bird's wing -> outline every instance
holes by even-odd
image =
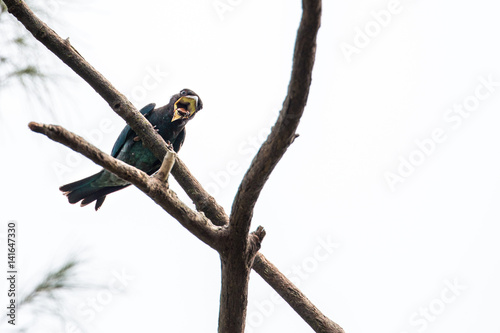
[[[184,141],[186,134],[186,130],[184,127],[183,129],[178,135],[175,140],[173,144],[173,148],[175,152],[178,152],[180,149]]]
[[[116,157],[123,146],[127,139],[133,132],[130,127],[129,125],[126,125],[118,137],[112,149],[111,156]],[[151,103],[143,107],[140,111],[140,113],[147,118],[152,110],[154,110],[156,104],[155,103]]]

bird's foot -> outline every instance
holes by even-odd
[[[171,143],[168,139],[166,143],[168,150],[172,151],[174,150],[173,147],[172,143]]]

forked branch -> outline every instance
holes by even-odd
[[[222,269],[222,281],[219,320],[219,333],[226,333],[243,332],[247,305],[248,287],[249,274],[264,234],[260,237],[256,243],[251,241],[257,239],[249,236],[249,232],[254,208],[261,191],[274,168],[277,164],[297,135],[295,131],[298,125],[306,104],[311,82],[316,48],[316,37],[320,26],[321,10],[321,0],[302,0],[303,11],[302,17],[298,31],[295,46],[292,71],[287,95],[278,119],[271,132],[253,160],[240,185],[234,200],[230,217],[228,238],[225,244],[225,251],[221,253]],[[324,325],[315,327],[322,328],[321,332],[334,332]],[[232,316],[243,319],[236,321],[227,320]],[[264,229],[259,228],[254,236]]]
[[[162,160],[168,149],[166,143],[153,127],[137,110],[130,101],[113,86],[105,77],[86,61],[67,39],[63,39],[34,14],[24,1],[16,0],[4,0],[9,12],[17,18],[33,35],[37,39],[58,57],[76,73],[81,77],[104,99],[116,113],[124,119],[141,139],[145,146],[152,151],[158,159]],[[172,173],[181,186],[195,203],[198,210],[202,210],[213,223],[220,226],[227,224],[228,219],[222,207],[216,203],[215,199],[206,192],[200,184],[191,174],[184,164],[177,158]]]
[[[253,208],[263,186],[278,161],[296,136],[295,131],[307,100],[315,49],[315,40],[320,18],[321,8],[321,0],[303,0],[303,16],[297,36],[292,74],[287,96],[278,120],[271,134],[255,158],[240,187],[233,205],[232,217],[232,237],[228,237],[228,228],[221,228],[216,226],[227,226],[230,220],[221,206],[203,188],[190,172],[184,163],[177,157],[171,172],[202,214],[193,211],[178,199],[174,192],[170,191],[162,181],[109,156],[79,137],[58,126],[31,123],[30,128],[66,145],[140,188],[196,236],[221,253],[228,247],[221,248],[221,237],[225,239],[239,240],[238,244],[243,244],[233,251],[233,255],[254,255],[240,262],[253,267],[311,326],[317,332],[327,332],[342,333],[341,328],[322,315],[310,302],[302,302],[300,306],[295,306],[298,290],[289,287],[290,281],[260,254],[253,259],[265,233],[262,228],[252,235],[248,234]],[[93,87],[119,116],[123,117],[141,139],[146,147],[152,151],[158,159],[162,160],[168,150],[166,144],[149,123],[122,94],[118,91],[73,48],[69,42],[60,37],[34,14],[22,0],[3,0],[12,14],[43,44]],[[281,283],[276,283],[272,276],[280,276]],[[244,317],[237,320],[244,322]],[[243,247],[245,251],[237,252]],[[314,321],[322,323],[318,326]],[[231,274],[226,274],[226,280]]]

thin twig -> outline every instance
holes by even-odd
[[[175,162],[175,159],[177,154],[173,151],[169,150],[165,156],[161,165],[156,175],[156,178],[163,182],[167,181],[169,175]]]

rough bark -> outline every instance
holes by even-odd
[[[316,48],[316,37],[320,26],[321,10],[321,0],[302,0],[303,11],[302,17],[298,31],[295,45],[292,71],[287,94],[280,114],[268,137],[253,160],[240,185],[233,204],[230,217],[228,239],[229,249],[221,254],[222,270],[223,275],[220,306],[219,333],[244,332],[245,321],[231,322],[226,319],[231,316],[246,318],[248,284],[250,271],[255,255],[256,246],[252,246],[251,240],[248,236],[254,207],[261,191],[274,168],[296,137],[295,131],[298,125],[306,104],[311,82]],[[254,242],[260,248],[261,237],[258,242]],[[306,316],[310,320],[310,312]]]
[[[263,227],[259,226],[256,231],[249,235],[245,241],[249,245],[247,251],[243,252],[233,250],[239,247],[234,240],[228,237],[223,249],[220,253],[222,274],[218,333],[240,332],[244,332],[247,306],[248,300],[248,287],[250,274],[255,256],[260,248],[261,243],[265,235],[265,231]]]
[[[229,218],[222,207],[216,201],[202,186],[196,178],[191,173],[187,167],[177,155],[176,161],[171,172],[177,181],[193,202],[195,205],[197,210],[203,212],[211,220],[214,225],[221,226],[226,226],[229,222]]]
[[[344,330],[337,324],[324,315],[294,284],[260,253],[258,253],[254,260],[253,269],[292,307],[315,332],[344,333]]]

